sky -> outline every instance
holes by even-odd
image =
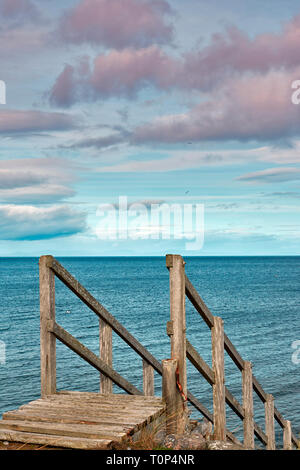
[[[294,0],[209,0],[64,0],[0,0],[0,256],[157,256],[173,253],[193,256],[300,255],[300,105],[293,100],[293,83],[300,79],[300,4]],[[160,218],[155,217],[155,208],[162,210]]]

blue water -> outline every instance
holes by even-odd
[[[275,404],[284,417],[292,421],[294,433],[300,435],[300,364],[293,363],[291,343],[300,339],[300,257],[186,257],[186,273],[214,315],[223,316],[225,331],[244,359],[252,361],[254,373],[266,392],[274,394]],[[166,334],[166,323],[169,319],[169,280],[164,258],[59,258],[60,262],[159,360],[170,357],[169,339]],[[0,338],[2,350],[2,362],[0,357],[0,415],[40,396],[38,258],[0,258]],[[99,322],[97,316],[92,312],[57,279],[56,284],[56,321],[98,355],[99,349]],[[57,342],[57,389],[99,391],[99,373],[64,346]],[[142,361],[127,345],[114,334],[114,368],[137,387],[142,389]],[[206,361],[211,365],[210,331],[199,315],[187,301],[187,336]],[[193,367],[188,365],[188,387],[208,409],[212,412],[212,395],[211,388]],[[241,374],[226,354],[226,386],[241,401]],[[242,423],[229,408],[227,418],[228,426],[240,435]],[[264,428],[264,409],[260,401],[255,396],[255,419]],[[156,394],[161,394],[161,378],[156,374]],[[281,439],[280,427],[276,424],[277,438]],[[3,347],[5,343],[5,365],[3,358]],[[115,392],[120,394],[121,390],[115,387]]]

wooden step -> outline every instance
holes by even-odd
[[[51,435],[35,433],[17,431],[9,429],[4,428],[0,428],[0,440],[12,442],[17,442],[29,444],[37,444],[54,447],[61,447],[74,449],[93,450],[102,450],[107,449],[109,445],[112,441],[112,439],[89,439],[73,437],[69,437],[57,435]]]
[[[0,423],[0,429],[9,429],[17,431],[27,431],[31,433],[50,434],[73,437],[81,437],[93,439],[116,439],[126,437],[128,429],[117,426],[118,425],[112,427],[103,425],[72,424],[60,423],[39,422],[10,420],[2,420]]]

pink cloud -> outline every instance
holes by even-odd
[[[91,78],[91,84],[96,92],[102,95],[134,95],[139,89],[150,84],[160,88],[166,89],[174,81],[177,68],[177,63],[155,46],[137,50],[131,49],[126,49],[122,51],[113,51],[105,55],[101,55],[96,58],[94,62],[94,69]]]
[[[171,8],[166,0],[82,0],[79,4],[67,12],[63,18],[60,27],[60,33],[65,40],[75,43],[80,43],[87,42],[115,48],[122,48],[130,46],[139,47],[144,47],[153,43],[166,43],[170,41],[172,37],[172,27],[164,22],[164,16],[171,14]]]
[[[75,121],[73,117],[63,113],[58,113],[52,112],[52,113],[40,111],[8,110],[0,111],[0,134],[6,133],[25,132],[40,132],[54,130],[63,130],[75,127]]]
[[[143,125],[136,129],[133,136],[133,143],[157,142],[173,143],[191,141],[214,140],[258,140],[288,138],[300,134],[300,116],[299,107],[291,103],[291,84],[295,74],[300,77],[300,68],[293,73],[288,73],[284,71],[272,71],[265,75],[258,75],[246,76],[227,81],[215,94],[185,113],[160,117],[151,123]]]
[[[66,67],[60,75],[51,92],[51,102],[63,106],[69,106],[79,100],[90,98],[94,99],[115,96],[134,98],[141,89],[150,85],[162,90],[176,89],[181,90],[194,90],[209,92],[222,89],[229,80],[235,80],[242,76],[253,74],[263,76],[275,70],[282,70],[291,71],[300,65],[299,47],[300,43],[300,15],[285,25],[281,33],[261,34],[252,39],[236,28],[231,28],[222,34],[215,34],[209,45],[197,51],[186,53],[180,57],[176,56],[172,57],[156,45],[136,49],[131,47],[120,50],[112,50],[105,54],[98,55],[94,60],[92,71],[84,76],[76,68]]]
[[[106,54],[100,55],[95,58],[92,71],[90,73],[87,65],[85,69],[67,65],[57,79],[50,92],[50,100],[52,104],[60,106],[69,106],[79,100],[86,98],[94,98],[116,96],[122,96],[132,98],[137,94],[139,90],[148,85],[155,86],[158,88],[168,89],[175,79],[178,70],[178,66],[177,62],[164,53],[156,46],[152,46],[142,49],[125,49],[121,51],[114,50]]]
[[[234,27],[228,28],[226,32],[222,34],[214,34],[210,44],[199,51],[185,54],[184,59],[185,80],[186,86],[198,89],[207,90],[217,85],[233,73],[256,72],[265,73],[274,68],[284,68],[288,69],[300,65],[299,49],[300,41],[300,14],[285,25],[282,31],[278,33],[267,33],[258,35],[254,39],[250,39],[245,33]]]

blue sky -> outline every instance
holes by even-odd
[[[68,0],[64,1],[0,0],[0,79],[6,82],[6,104],[0,104],[0,256],[38,256],[51,253],[56,256],[164,255],[168,252],[192,255],[300,255],[300,226],[300,106],[292,103],[292,81],[300,79],[300,2],[289,0],[258,1],[218,0],[172,0]],[[118,204],[119,196],[127,196],[129,203],[143,203],[148,211],[151,203],[204,205],[204,245],[195,251],[188,251],[185,237],[180,239],[145,236],[147,227],[140,228],[145,237],[99,239],[99,204]]]

